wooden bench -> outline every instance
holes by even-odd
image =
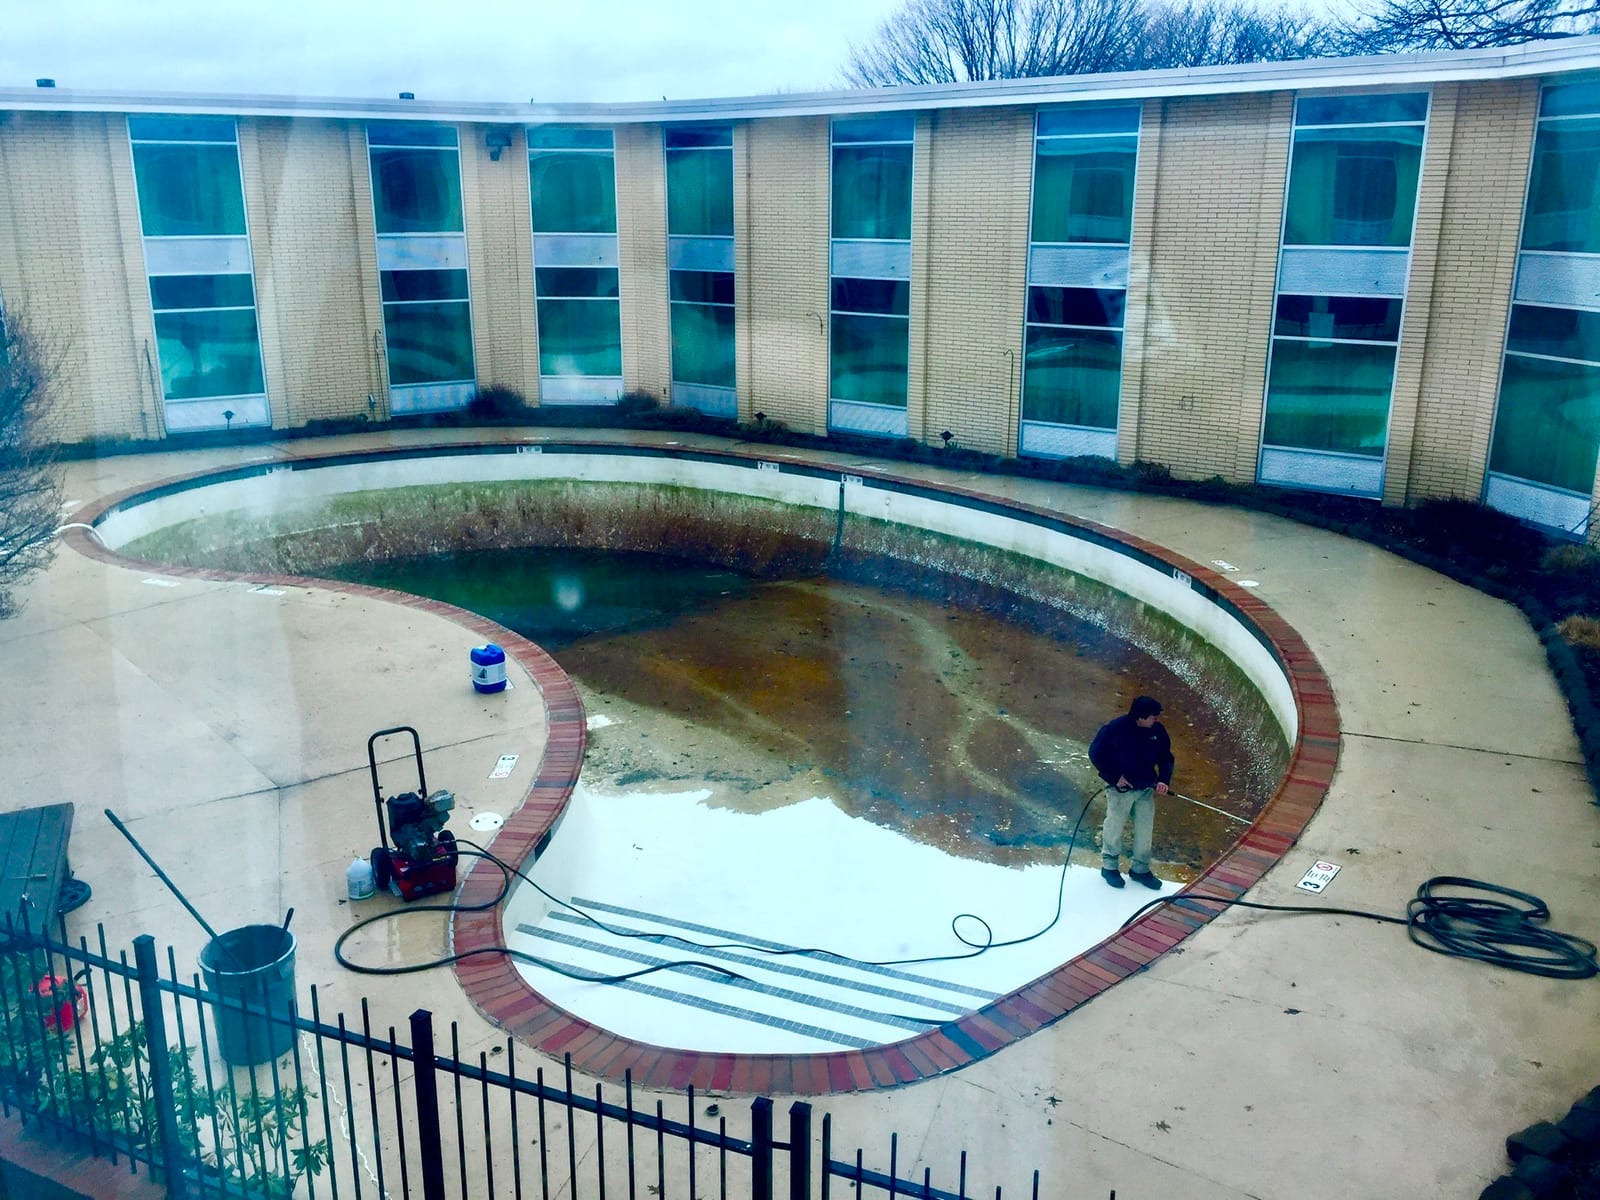
[[[8,923],[39,933],[54,935],[60,914],[87,900],[87,889],[72,878],[67,855],[74,807],[71,802],[30,807],[14,812],[0,813],[0,930]]]

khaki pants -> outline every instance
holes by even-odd
[[[1131,812],[1133,820],[1133,845],[1130,860],[1131,874],[1149,874],[1152,847],[1155,801],[1153,788],[1118,791],[1114,786],[1106,789],[1107,811],[1102,830],[1102,861],[1104,870],[1118,870],[1125,824]]]

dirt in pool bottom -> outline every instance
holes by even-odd
[[[562,550],[465,552],[343,568],[335,574],[436,597],[481,612],[546,646],[578,684],[592,722],[583,778],[592,787],[661,792],[710,789],[709,803],[753,813],[822,795],[847,812],[960,855],[1001,863],[1057,862],[1070,841],[1085,862],[1093,858],[1104,807],[1085,750],[1096,729],[1141,693],[1159,697],[1178,761],[1175,790],[1243,818],[1254,816],[1274,788],[1284,748],[1256,746],[1221,719],[1207,698],[1154,659],[1096,627],[1059,615],[1025,621],[941,596],[937,575],[909,575],[905,588],[823,577],[757,580],[701,563],[644,555]],[[1188,878],[1230,845],[1243,825],[1170,797],[1158,801],[1155,854],[1169,877]]]
[[[585,778],[633,789],[709,786],[713,802],[749,812],[825,795],[846,811],[960,855],[1018,864],[1056,859],[1068,844],[1094,850],[1104,809],[1096,777],[1086,751],[1096,729],[1141,693],[1160,697],[1178,765],[1175,790],[1242,817],[1254,816],[1271,792],[1257,769],[1233,770],[1253,753],[1194,690],[1147,656],[1091,627],[1047,633],[918,594],[820,578],[759,583],[650,627],[577,640],[555,654],[583,690],[588,709],[613,721],[591,732]],[[1216,858],[1238,835],[1242,825],[1176,798],[1157,801],[1156,856],[1184,877]]]

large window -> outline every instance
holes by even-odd
[[[914,119],[908,115],[878,118],[838,119],[833,123],[832,178],[832,237],[836,239],[910,240],[911,233],[911,199]]]
[[[617,261],[614,138],[611,128],[568,125],[542,125],[528,128],[532,230],[535,236],[535,292],[540,364],[546,399],[558,402],[572,398],[551,381],[605,380],[605,384],[580,384],[599,391],[579,393],[579,399],[611,401],[620,393],[621,359],[620,291]]]
[[[537,317],[539,330],[540,371],[542,376],[620,376],[622,368],[617,270],[606,268],[545,268],[536,270]]]
[[[390,388],[437,390],[438,385],[458,385],[448,400],[391,400],[408,411],[459,405],[475,373],[457,134],[455,127],[417,122],[371,122],[367,127]]]
[[[1297,108],[1283,244],[1287,246],[1406,246],[1410,244],[1427,107],[1424,93],[1300,99]]]
[[[1300,97],[1296,106],[1266,390],[1258,478],[1265,482],[1372,496],[1382,494],[1389,419],[1429,99],[1425,92]]]
[[[132,116],[128,117],[142,230],[146,237],[189,236],[238,236],[246,233],[244,202],[234,123],[232,118]]]
[[[1586,525],[1600,447],[1600,299],[1594,295],[1589,259],[1568,256],[1600,254],[1600,81],[1577,81],[1543,88],[1527,193],[1516,297],[1533,290],[1539,302],[1513,302],[1508,326],[1498,403],[1489,456],[1486,497],[1490,503],[1540,523],[1581,532]],[[1531,269],[1538,283],[1531,290],[1524,286]]]
[[[459,171],[459,153],[455,128],[408,122],[372,122],[368,127],[377,233],[382,234],[459,233],[464,231]]]
[[[832,122],[832,256],[829,334],[830,372],[830,426],[859,432],[904,434],[907,430],[912,189],[915,118],[908,115],[838,118]]]
[[[1126,268],[1131,229],[1141,110],[1138,105],[1077,105],[1040,111],[1036,117],[1033,200],[1025,323],[1019,442],[1022,453],[1114,455],[1121,383]]]
[[[1126,245],[1130,237],[1140,111],[1136,105],[1115,107],[1048,110],[1038,113],[1031,242],[1036,243],[1105,243]]]
[[[732,237],[733,233],[733,158],[731,125],[669,127],[664,131],[669,235],[676,236]]]
[[[732,267],[733,209],[733,155],[731,126],[723,125],[668,126],[664,131],[669,236],[674,239],[669,284],[672,378],[674,385],[691,385],[677,391],[699,407],[726,415],[736,411],[736,399],[730,394],[714,398],[697,389],[714,388],[729,394],[736,387],[735,280],[733,270],[712,268]]]
[[[528,131],[532,226],[535,233],[613,233],[617,232],[613,133],[609,128],[552,125],[531,127]]]
[[[254,397],[257,403],[226,408],[225,418],[168,418],[179,429],[230,422],[238,415],[251,424],[266,418],[260,397],[265,392],[235,124],[231,118],[158,116],[128,117],[141,225],[144,235],[163,399],[178,402]]]
[[[830,397],[835,400],[866,404],[905,407],[907,388],[910,286],[909,282],[835,278],[832,287]]]
[[[1022,414],[1025,421],[1115,430],[1120,393],[1124,292],[1030,286],[1026,329]]]
[[[1402,306],[1398,299],[1279,295],[1267,387],[1264,444],[1271,446],[1378,457],[1384,453],[1390,396]]]

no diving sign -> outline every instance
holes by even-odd
[[[1314,893],[1322,893],[1342,868],[1338,865],[1318,860],[1295,886],[1299,889]]]

